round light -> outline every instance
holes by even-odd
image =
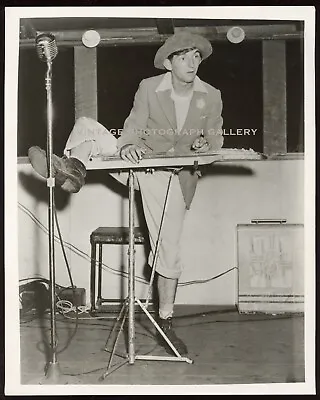
[[[243,29],[240,27],[233,27],[229,29],[227,33],[227,38],[230,42],[235,43],[239,43],[243,41],[245,37],[245,33]]]
[[[89,30],[85,32],[84,33],[82,36],[82,41],[85,46],[91,48],[96,47],[100,42],[100,35],[97,31],[93,30]]]

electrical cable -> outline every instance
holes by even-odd
[[[19,208],[33,220],[40,228],[44,233],[48,234],[48,230],[46,226],[26,207],[24,206],[19,202],[18,201]],[[86,253],[77,247],[73,245],[73,244],[66,241],[62,242],[72,251],[79,256],[91,262],[92,258]],[[109,270],[113,273],[119,276],[119,275],[126,278],[128,277],[128,273],[126,272],[119,271],[103,263],[102,262],[102,267]],[[148,281],[141,277],[136,276],[136,280],[139,282],[148,285],[149,283]],[[54,235],[54,236],[55,241],[59,241],[56,235]]]
[[[56,228],[57,228],[59,239],[59,243],[60,243],[68,274],[73,294],[74,302],[75,300],[75,287],[72,276],[69,264],[64,247],[60,228],[57,215],[55,204],[55,200],[53,198],[53,205]],[[68,339],[66,344],[63,349],[57,352],[57,354],[62,352],[68,347],[75,336],[77,332],[78,328],[78,309],[76,306],[73,311],[76,313],[76,318],[72,318],[76,320],[76,324],[74,330],[72,334]],[[43,278],[35,278],[35,279],[30,283],[38,282],[45,282],[50,287],[51,281]],[[55,284],[55,295],[57,298],[57,291],[56,289],[60,287],[60,292],[67,288],[60,285]],[[21,295],[24,291],[24,286],[30,285],[29,281],[29,284],[22,285],[19,289],[20,295],[21,300]],[[33,216],[37,222],[43,226],[39,220],[34,216]],[[27,278],[19,281],[31,280]],[[57,302],[56,305],[57,307]]]
[[[76,307],[70,302],[65,300],[61,300],[57,303],[58,309],[59,307],[65,317],[72,319],[75,319],[65,315],[66,311],[67,312],[75,311],[78,316],[78,312],[81,314],[90,311],[90,307],[86,306],[80,306]],[[75,288],[72,278],[70,267],[68,263],[67,257],[64,249],[63,242],[61,235],[61,232],[59,227],[57,214],[55,208],[55,215],[57,227],[59,234],[60,241],[64,257],[67,267],[72,289],[74,290]],[[90,320],[95,319],[109,319],[105,317],[91,317],[89,318],[85,318],[86,319]],[[59,293],[59,295],[62,291],[70,287],[63,287]],[[68,308],[62,306],[63,302],[69,306]],[[84,318],[81,318],[83,320]]]
[[[55,204],[54,205],[54,211],[55,221],[59,237],[62,251],[66,265],[68,273],[71,286],[74,290],[74,284],[70,268],[66,254],[63,243],[63,241],[59,224]]]
[[[60,350],[56,352],[58,354],[67,349],[77,332],[79,324],[79,313],[87,313],[90,309],[85,306],[76,307],[69,301],[59,299],[56,303],[57,310],[67,319],[76,320],[75,328],[72,334],[67,341],[66,345]],[[54,240],[59,242],[61,247],[73,293],[74,301],[75,299],[75,288],[70,268],[66,254],[64,245],[66,244],[72,251],[84,258],[91,260],[91,257],[86,253],[72,244],[63,240],[61,233],[56,208],[54,202],[54,213],[55,221],[58,233],[58,238],[54,234]],[[19,208],[25,213],[48,235],[48,229],[29,209],[19,202],[18,201]],[[206,283],[224,275],[236,268],[234,267],[213,277],[202,280],[196,280],[184,282],[180,282],[178,286],[182,287],[194,284]],[[128,278],[128,273],[118,271],[102,263],[102,265],[116,274]],[[81,320],[108,319],[104,316],[96,316],[94,317],[81,317]],[[135,280],[145,284],[149,285],[149,282],[143,278],[139,277],[135,277]],[[50,285],[50,281],[43,278],[35,278],[34,281],[45,282]],[[60,288],[59,294],[68,287],[55,284]],[[66,314],[71,312],[75,312],[76,318],[71,317]],[[19,281],[31,280],[27,278]]]
[[[111,368],[112,369],[109,373],[108,371],[108,376],[110,375],[128,363],[128,361],[126,358],[125,360],[113,365]],[[77,376],[86,375],[104,370],[107,369],[104,367],[102,367],[94,370],[83,372],[79,374],[68,374],[66,375],[73,376]],[[145,355],[151,354],[158,346],[159,345],[155,345],[151,350],[144,354]]]
[[[60,243],[67,269],[72,290],[73,294],[73,299],[75,303],[75,296],[76,298],[75,292],[75,288],[74,283],[72,277],[71,270],[69,264],[64,247],[63,241],[57,215],[55,204],[55,199],[53,200],[54,204],[54,213],[55,221],[60,241]],[[64,348],[65,349],[69,346],[76,334],[78,329],[78,309],[76,306],[75,313],[76,311],[76,316],[75,321],[76,319],[75,327],[73,332]],[[60,353],[64,350],[60,350],[59,353]],[[56,302],[56,306],[57,308],[57,304]]]
[[[74,306],[73,303],[67,300],[59,300],[56,305],[57,305],[58,310],[65,318],[74,320],[75,318],[68,316],[67,314],[71,312],[76,312],[77,315],[82,314],[88,313],[90,311],[90,307],[88,306]],[[114,317],[99,316],[89,317],[79,317],[78,315],[77,320],[87,320],[108,319],[114,319]]]
[[[269,322],[272,320],[288,320],[299,319],[303,318],[303,315],[297,314],[293,315],[289,313],[283,313],[275,315],[272,314],[258,313],[260,315],[254,314],[242,314],[239,318],[239,314],[236,315],[236,319],[217,319],[206,321],[189,322],[183,323],[181,321],[186,319],[191,320],[195,318],[195,317],[199,317],[199,313],[194,314],[189,314],[175,317],[176,321],[175,328],[178,329],[183,328],[187,328],[193,326],[208,325],[220,323],[225,324],[232,323],[236,323],[241,324],[255,322]],[[79,325],[88,327],[96,327],[94,328],[107,331],[111,331],[113,325],[107,325],[103,323],[88,322],[88,320],[81,321],[81,318],[79,321]],[[137,330],[136,334],[142,336],[152,338],[154,337],[143,332],[138,332]],[[206,311],[202,313],[207,317],[212,313],[215,318],[216,314],[216,311],[206,312]],[[69,319],[64,319],[59,321],[60,323],[69,324],[73,323]],[[42,327],[38,325],[24,325],[25,329],[26,328],[34,329],[32,328]]]
[[[34,276],[36,277],[32,277],[19,279],[19,282],[30,281],[30,280],[33,281],[42,281],[48,284],[49,286],[50,281],[48,279],[41,277],[40,277]],[[56,283],[56,286],[62,288],[69,288],[67,287],[63,286]]]
[[[77,376],[86,375],[97,372],[102,371],[106,369],[105,365],[104,367],[103,367],[88,371],[77,374],[65,374],[68,376]],[[114,365],[113,367],[117,366],[119,367],[110,372],[112,373],[115,372],[115,371],[124,365],[129,361],[125,360],[119,363]]]
[[[218,278],[226,274],[235,269],[238,269],[238,267],[233,267],[213,277],[206,279],[200,280],[196,280],[184,282],[181,282],[178,286],[184,287],[185,286],[189,286],[189,285],[206,283]]]
[[[116,364],[115,364],[111,367],[112,369],[109,373],[108,371],[108,376],[113,373],[120,368],[128,363],[128,360],[126,359],[122,361]],[[78,376],[91,374],[97,372],[102,371],[106,369],[105,367],[102,367],[100,368],[84,372],[77,374],[67,374],[65,375],[72,376]],[[151,354],[158,346],[159,345],[155,345],[151,350],[144,354],[145,355]],[[116,356],[118,355],[116,354],[115,354]]]
[[[75,328],[72,334],[63,348],[56,353],[58,354],[65,350],[70,344],[77,332],[79,324],[79,313],[87,313],[90,309],[85,306],[76,307],[69,301],[60,299],[56,302],[56,306],[59,312],[67,319],[76,320]],[[80,249],[70,243],[64,241],[62,237],[57,214],[55,204],[54,205],[54,213],[55,221],[59,238],[55,234],[54,237],[55,241],[59,241],[61,247],[74,297],[75,300],[75,288],[70,268],[66,254],[64,244],[67,244],[72,251],[79,255],[80,254],[84,259],[83,255],[91,261],[91,257]],[[224,275],[236,268],[234,267],[220,274],[210,278],[202,280],[196,280],[184,282],[181,282],[177,285],[181,287],[192,285],[193,284],[206,283]],[[48,230],[34,214],[29,209],[18,202],[20,209],[24,212],[48,235]],[[120,272],[108,266],[103,263],[103,266],[120,276],[128,277],[128,274],[124,272]],[[81,320],[108,319],[107,317],[103,316],[99,317],[95,316],[96,317],[81,317]],[[44,278],[35,277],[32,281],[44,282],[50,285],[50,281]],[[145,284],[150,284],[144,278],[136,277],[136,280]],[[59,294],[68,287],[56,284],[56,287],[60,288]],[[76,318],[71,317],[66,314],[72,311],[76,313]],[[29,281],[33,278],[26,278],[19,281]]]
[[[64,247],[64,241],[63,241],[60,228],[57,214],[55,204],[55,199],[53,199],[54,218],[59,237],[59,243],[60,243],[65,262],[67,269],[70,282],[73,294],[73,299],[75,302],[75,287],[72,276],[71,271],[69,264]],[[76,320],[75,327],[72,333],[69,337],[65,345],[62,349],[58,350],[57,349],[57,354],[59,354],[66,350],[68,348],[76,334],[78,330],[78,309],[76,306],[75,311],[76,315],[75,322]],[[57,306],[57,301],[56,303],[56,308]]]
[[[201,279],[197,280],[182,282],[178,282],[178,287],[188,286],[193,284],[197,284],[206,283],[218,278],[235,269],[238,269],[238,267],[232,267],[224,272],[206,279],[201,280]],[[31,218],[45,233],[49,233],[47,229],[34,215],[30,210],[19,202],[18,201],[19,208]],[[92,258],[86,253],[71,243],[64,241],[62,242],[72,251],[79,256],[91,262]],[[117,275],[123,277],[128,278],[128,273],[117,270],[103,263],[102,264],[103,269],[108,270]],[[146,285],[149,285],[149,282],[142,277],[136,276],[135,280]],[[54,239],[57,239],[56,235]]]
[[[279,320],[283,320],[292,319],[292,315],[280,315],[276,317],[265,318],[255,319],[251,319],[246,316],[242,316],[241,320],[237,321],[231,320],[227,320],[201,321],[185,325],[177,325],[176,328],[193,327],[199,325],[207,324],[209,325],[217,323],[232,323],[237,322],[243,324],[243,323],[258,322],[266,322],[271,320],[269,319]],[[76,376],[87,375],[100,372],[106,369],[104,365],[103,367],[92,370],[86,371],[79,373],[69,374],[65,374],[68,376]],[[111,370],[108,374],[108,376],[113,373],[126,364],[127,364],[127,360],[123,360],[115,364],[111,368]],[[111,331],[112,327],[111,326],[105,329],[106,325],[98,323],[93,324],[86,322],[80,323],[89,327],[93,325],[99,329]],[[145,355],[152,353],[159,345],[154,345],[152,350],[148,351]],[[151,338],[154,336],[147,335],[143,333],[136,332],[137,335],[143,335]],[[185,317],[188,318],[192,318],[195,316],[192,314]],[[68,323],[70,321],[59,321],[64,323]],[[34,326],[25,326],[29,328],[34,328]],[[294,316],[294,318],[302,318],[299,316]]]
[[[90,328],[95,327],[95,329],[105,330],[106,331],[111,331],[113,328],[113,324],[109,323],[106,323],[107,321],[102,320],[102,318],[98,321],[94,322],[89,322],[89,319],[84,319],[83,321],[80,317],[79,320],[79,324],[82,328],[86,327]],[[73,322],[63,317],[63,319],[58,319],[59,324],[65,324],[69,325]],[[153,336],[148,334],[144,332],[141,332],[137,330],[136,333],[137,335],[144,336],[149,338],[153,338]],[[24,327],[33,329],[34,328],[41,328],[41,326],[33,324],[34,325],[24,325]],[[43,317],[43,320],[49,320],[49,315],[48,318]],[[111,319],[116,320],[116,316]],[[95,319],[90,319],[90,321],[92,321]],[[60,325],[60,329],[62,328]]]

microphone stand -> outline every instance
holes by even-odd
[[[55,262],[54,239],[54,195],[55,181],[53,167],[53,113],[52,90],[52,60],[47,58],[47,70],[45,78],[45,83],[47,103],[47,166],[48,170],[47,185],[49,194],[48,199],[49,204],[48,209],[49,241],[49,268],[50,290],[51,305],[50,314],[51,334],[50,353],[50,360],[47,364],[45,370],[45,377],[41,380],[40,384],[44,384],[48,385],[53,384],[74,384],[79,383],[82,381],[75,377],[62,375],[57,358],[56,327],[56,298],[55,289],[56,285],[55,280]]]

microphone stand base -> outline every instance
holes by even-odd
[[[30,381],[27,383],[28,385],[32,384],[45,385],[73,385],[82,384],[82,382],[80,378],[75,376],[66,375],[62,375],[59,363],[50,363],[47,368],[47,372],[45,376],[40,379]]]

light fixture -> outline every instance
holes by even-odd
[[[96,47],[100,42],[101,38],[99,33],[95,30],[88,30],[82,34],[82,42],[86,47],[91,48]]]
[[[240,27],[233,27],[229,29],[227,33],[227,39],[232,43],[239,43],[243,41],[245,37],[245,33],[243,29]]]

